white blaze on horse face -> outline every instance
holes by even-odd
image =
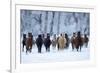
[[[72,38],[75,39],[75,37]]]
[[[77,37],[73,36],[73,40],[74,39]]]

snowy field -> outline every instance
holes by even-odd
[[[50,51],[51,52],[46,52],[45,48],[46,47],[42,46],[42,53],[38,53],[37,46],[35,45],[33,46],[32,51],[30,54],[29,51],[26,55],[25,49],[23,53],[21,50],[21,62],[22,64],[37,63],[46,63],[55,62],[59,62],[74,61],[78,61],[89,60],[90,54],[89,47],[87,48],[86,49],[83,45],[81,52],[80,51],[78,52],[77,53],[76,48],[73,52],[72,49],[71,44],[70,44],[68,49],[65,48],[64,50],[59,50],[58,52],[57,48],[53,48],[51,44]]]

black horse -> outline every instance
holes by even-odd
[[[41,53],[42,48],[43,40],[41,35],[38,35],[38,38],[36,40],[36,44],[38,49],[38,53]]]
[[[44,45],[46,49],[47,52],[50,52],[50,44],[51,46],[50,34],[47,34],[47,36],[44,41]]]
[[[26,46],[26,34],[23,34],[23,38],[22,43],[23,46],[22,51],[24,51],[24,46]]]
[[[69,46],[69,38],[67,34],[68,33],[65,33],[65,37],[66,41],[65,48],[68,48]]]

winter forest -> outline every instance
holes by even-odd
[[[23,33],[32,32],[33,36],[36,36],[41,33],[50,33],[50,35],[54,34],[67,33],[68,35],[72,35],[73,32],[81,31],[82,34],[88,34],[89,36],[89,31],[90,29],[89,24],[90,24],[89,22],[90,18],[89,20],[90,15],[89,13],[81,12],[69,12],[53,11],[45,11],[29,10],[21,10],[21,36]]]
[[[55,62],[72,61],[78,61],[85,60],[89,60],[90,56],[90,50],[89,46],[90,46],[89,40],[90,32],[90,13],[84,12],[80,12],[56,11],[52,11],[34,10],[29,10],[21,9],[20,12],[20,22],[21,44],[21,63],[38,63]],[[44,35],[44,36],[41,35],[45,34]],[[46,38],[45,36],[46,33]],[[48,46],[49,43],[49,48]],[[49,32],[49,36],[48,34]],[[25,48],[24,46],[25,44]],[[80,48],[80,52],[79,50]]]

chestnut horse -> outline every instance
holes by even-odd
[[[33,41],[33,37],[32,33],[28,33],[28,38],[26,38],[26,54],[28,50],[30,53],[32,50]]]

